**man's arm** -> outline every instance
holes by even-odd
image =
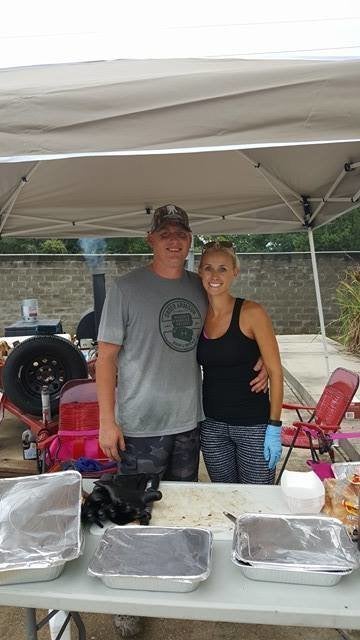
[[[111,343],[98,341],[98,354],[96,366],[96,380],[100,417],[99,444],[105,456],[114,460],[120,460],[119,450],[125,450],[125,444],[123,434],[120,427],[115,420],[115,392],[117,380],[117,364],[118,356],[121,346]]]
[[[250,381],[250,386],[252,391],[256,393],[262,392],[266,392],[268,388],[268,372],[262,358],[260,357],[255,364],[254,369],[257,372],[259,372],[257,376]]]

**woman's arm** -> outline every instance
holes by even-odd
[[[283,398],[283,374],[278,345],[270,317],[262,306],[255,302],[250,301],[246,301],[241,316],[242,322],[246,327],[246,334],[255,339],[259,347],[260,353],[268,373],[270,384],[270,419],[275,420],[280,420]]]

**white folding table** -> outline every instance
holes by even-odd
[[[80,558],[67,564],[61,576],[54,581],[4,586],[0,586],[0,605],[27,607],[29,624],[27,640],[36,640],[36,633],[30,624],[35,608],[62,609],[69,611],[114,614],[125,614],[145,616],[278,625],[286,625],[354,629],[360,629],[360,569],[341,579],[340,584],[330,587],[306,586],[255,581],[245,578],[231,560],[231,538],[228,524],[222,533],[216,526],[211,576],[192,593],[174,593],[111,589],[103,585],[101,581],[86,574],[87,566],[99,540],[99,536],[86,531],[84,553]],[[203,496],[201,509],[208,512],[208,517],[220,518],[215,506],[214,493],[219,493],[219,507],[238,504],[238,514],[245,511],[287,513],[286,506],[282,499],[280,487],[247,485],[206,485],[186,484],[187,489]],[[163,513],[168,500],[186,485],[176,483],[162,483],[164,497],[162,507]],[[159,524],[161,517],[160,502],[158,512],[154,509],[152,524]],[[182,508],[178,515],[180,521],[174,522],[175,516],[171,516],[175,525],[187,521]],[[207,509],[209,491],[211,495],[209,503],[214,513]]]

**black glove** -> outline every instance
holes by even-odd
[[[161,492],[157,490],[160,480],[158,474],[134,474],[125,476],[116,474],[105,474],[101,479],[95,482],[95,486],[92,492],[85,500],[82,509],[82,519],[86,522],[94,522],[100,526],[102,521],[109,519],[113,522],[120,525],[139,520],[141,524],[148,524],[151,518],[151,511],[150,504],[163,498]]]

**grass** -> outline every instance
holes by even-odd
[[[340,283],[336,292],[336,298],[340,308],[340,316],[337,325],[339,329],[339,334],[338,338],[346,347],[349,351],[358,355],[360,354],[360,265],[347,271],[344,278]]]

